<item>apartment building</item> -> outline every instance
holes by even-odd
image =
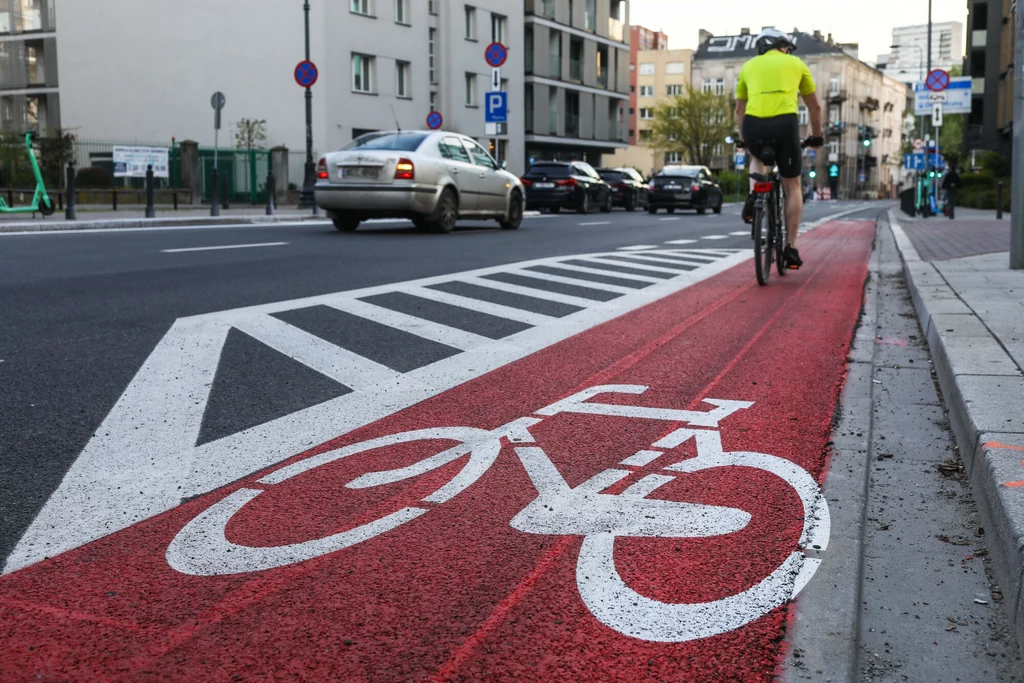
[[[928,61],[928,24],[895,27],[892,32],[892,45],[898,46],[890,54],[879,58],[879,67],[884,61],[884,70],[887,75],[909,85],[925,80]],[[962,66],[964,38],[962,22],[932,23],[931,63],[932,68],[948,70],[954,66]]]
[[[638,53],[656,50],[668,50],[668,36],[662,32],[653,30],[638,26],[630,26],[630,95],[628,115],[629,119],[629,144],[632,146],[637,144],[638,132],[638,88],[638,75],[636,68],[638,61]]]
[[[626,147],[628,138],[626,112],[629,102],[629,41],[628,22],[629,4],[627,0],[525,0],[525,149],[527,161],[547,159],[581,159],[598,166],[603,155]]]
[[[871,197],[893,197],[898,189],[902,165],[903,120],[906,114],[910,92],[907,86],[852,56],[852,46],[838,44],[831,37],[794,31],[798,56],[808,64],[818,88],[818,96],[824,110],[824,123],[827,147],[817,152],[806,151],[805,170],[816,169],[818,184],[827,184],[829,166],[839,164],[839,177],[836,183],[840,198]],[[705,31],[701,31],[701,43],[693,58],[692,79],[694,86],[735,96],[736,79],[744,63],[757,54],[754,44],[755,34],[744,28],[739,35],[714,36]],[[811,133],[807,109],[800,105],[801,137],[808,137]],[[714,166],[723,168],[732,163],[727,156],[715,160]]]
[[[965,126],[966,149],[970,152],[998,151],[1010,160],[1012,151],[1014,76],[1013,69],[1015,42],[1015,13],[1013,0],[968,0],[968,20],[967,49],[964,74],[972,78],[972,109]]]
[[[667,152],[653,148],[650,144],[655,109],[658,104],[671,97],[686,94],[692,65],[693,50],[687,49],[674,50],[654,49],[637,52],[635,68],[636,80],[636,143],[605,157],[604,165],[620,167],[626,166],[635,168],[647,176],[662,169],[666,165],[686,162],[677,152]]]
[[[57,58],[56,20],[54,0],[0,0],[0,132],[20,133],[30,129],[47,133],[59,127],[61,122]]]
[[[256,12],[250,0],[177,0],[173,3],[134,2],[127,0],[57,0],[60,22],[61,122],[81,138],[148,141],[195,140],[208,147],[215,141],[210,96],[220,90],[226,98],[220,142],[232,146],[233,123],[242,118],[266,120],[268,146],[284,145],[296,151],[305,149],[305,92],[293,80],[293,67],[305,57],[303,5],[299,2],[263,3]],[[444,118],[444,128],[470,135],[488,146],[517,173],[524,171],[523,4],[497,0],[345,0],[310,3],[311,57],[320,69],[319,81],[313,88],[313,137],[317,152],[335,149],[362,133],[399,126],[404,129],[426,128],[426,116],[436,109]],[[491,69],[484,60],[484,50],[493,39],[510,47],[500,84],[509,96],[509,122],[500,135],[492,139],[485,134],[484,95],[490,89]]]

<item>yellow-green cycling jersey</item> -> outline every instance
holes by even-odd
[[[815,93],[816,87],[808,66],[800,58],[775,50],[771,50],[765,54],[750,59],[743,67],[738,78],[736,90],[737,99],[747,101],[745,114],[760,118],[770,118],[783,115],[798,113],[798,94],[805,96]]]

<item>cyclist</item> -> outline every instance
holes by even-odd
[[[773,147],[784,189],[786,220],[789,244],[784,255],[786,267],[797,269],[803,264],[796,246],[803,208],[801,185],[802,165],[802,149],[799,134],[798,95],[802,97],[808,110],[813,136],[806,141],[809,147],[822,147],[822,113],[813,78],[807,65],[791,53],[796,49],[795,40],[789,35],[776,29],[764,29],[754,41],[759,55],[746,62],[739,75],[736,89],[737,105],[736,114],[741,140],[751,152],[750,173],[765,174],[765,166],[758,156],[764,144],[768,143]],[[751,191],[743,210],[743,218],[746,223],[753,223],[755,195]]]

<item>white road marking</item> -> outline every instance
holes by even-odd
[[[162,249],[160,253],[179,253],[196,252],[213,251],[237,249],[245,249],[269,247],[281,246],[285,246],[289,244],[288,242],[273,242],[269,243],[261,243],[200,247],[169,249]]]
[[[578,272],[636,281],[654,283],[661,282],[662,278],[651,277],[633,274],[627,274],[617,271],[579,266],[560,263],[557,268]],[[622,267],[628,267],[626,263],[622,263]]]
[[[727,239],[730,237],[726,235],[708,235],[703,237],[700,239],[709,240],[720,240]]]
[[[542,265],[559,267],[559,260],[599,258],[622,252],[603,252],[546,258],[476,270],[201,315],[177,320],[136,374],[6,560],[3,573],[9,573],[116,532],[178,506],[185,499],[201,495],[430,398],[589,329],[678,292],[750,259],[743,251],[688,272],[668,271],[675,276],[608,302],[592,302],[587,308],[560,319],[434,291],[428,286]],[[275,323],[267,323],[263,316],[321,305],[338,307],[396,327],[401,316],[389,312],[379,315],[350,301],[393,292],[403,292],[536,325],[504,339],[485,342],[439,325],[405,319],[402,327],[416,334],[413,324],[423,324],[423,336],[462,335],[462,342],[446,341],[469,350],[391,379],[202,445],[196,445],[227,335],[236,324],[276,341],[310,363],[337,373],[321,340],[279,332]],[[361,378],[368,379],[377,368],[363,364]]]
[[[527,296],[532,298],[550,301],[584,308],[593,305],[593,301],[588,299],[509,283],[484,278],[470,277],[460,277],[458,281],[498,291]]]
[[[596,282],[584,279],[553,275],[533,271],[517,270],[512,272],[516,275],[549,282],[589,288],[593,289],[622,294],[626,294],[635,291],[633,288]]]
[[[593,257],[585,259],[587,262],[628,268],[653,272],[659,272],[669,274],[677,274],[679,269],[672,269],[651,265],[646,263],[630,262],[626,262],[621,260]]]
[[[623,251],[636,251],[654,249],[658,249],[657,245],[635,245],[633,246],[629,246],[619,247],[618,250]]]
[[[664,452],[651,450],[642,450],[624,460],[619,464],[627,466],[643,467],[649,464],[662,455]]]
[[[470,349],[492,343],[490,339],[473,333],[454,328],[350,298],[338,298],[326,302],[327,306],[442,344],[462,350]]]
[[[667,241],[666,244],[678,245],[682,245],[693,244],[697,242],[697,240],[689,239],[679,239],[677,240]]]
[[[594,226],[607,225],[611,224],[611,221],[596,221],[592,222],[583,222],[577,224],[580,226]]]
[[[749,236],[751,233],[750,229],[745,231],[738,231],[730,233],[729,232],[730,236]]]
[[[666,217],[659,219],[659,220],[663,222],[668,221],[676,221],[680,220],[680,217],[676,217],[675,216],[671,217]]]
[[[674,258],[664,258],[656,256],[649,256],[645,254],[629,254],[622,257],[637,260],[648,261],[654,263],[662,263],[672,265],[700,267],[708,262],[702,261],[690,261]]]

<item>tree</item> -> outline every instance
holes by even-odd
[[[727,96],[697,91],[689,83],[685,94],[673,96],[656,105],[653,114],[654,121],[651,131],[651,144],[656,150],[678,153],[690,163],[708,166],[715,155],[716,147],[724,143],[724,139],[735,130],[733,109]]]
[[[939,129],[938,140],[943,156],[950,166],[958,166],[964,157],[964,115],[960,114],[943,115],[943,126]],[[951,77],[957,77],[962,75],[962,66],[953,66],[949,72]]]
[[[266,121],[243,118],[235,124],[235,132],[236,148],[244,150],[262,149],[262,145],[266,140]]]

